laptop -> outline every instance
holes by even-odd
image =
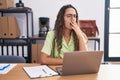
[[[61,75],[73,75],[77,74],[75,75],[80,74],[85,74],[96,73],[100,70],[99,69],[100,66],[103,53],[103,51],[75,51],[73,52],[68,52],[64,53],[63,64],[63,66],[62,67],[58,67],[56,68],[57,72]]]

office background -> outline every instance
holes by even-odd
[[[77,11],[78,9],[79,19],[84,20],[96,20],[96,23],[98,27],[100,33],[99,38],[100,36],[100,43],[101,41],[100,45],[101,45],[100,49],[103,50],[104,48],[104,14],[105,4],[105,0],[50,0],[52,1],[46,0],[22,0],[24,4],[24,6],[32,8],[33,12],[34,22],[34,34],[38,34],[39,30],[39,23],[38,18],[41,17],[49,17],[50,19],[50,29],[53,29],[55,20],[56,18],[56,16],[59,10],[63,5],[67,4],[71,4],[76,7]],[[23,28],[26,25],[22,23],[26,21],[22,21],[21,24]],[[22,17],[19,17],[24,19],[20,19],[22,20],[26,20],[24,18],[24,16],[26,16],[21,14]],[[14,0],[14,3],[17,3],[18,1],[19,0]],[[23,31],[25,31],[24,29]],[[24,35],[24,32],[23,33]]]

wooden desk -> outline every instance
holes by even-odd
[[[40,65],[38,64],[18,64],[17,66],[12,69],[9,73],[4,75],[0,75],[0,80],[116,80],[114,79],[120,80],[120,75],[119,77],[120,73],[120,65],[101,65],[100,68],[99,72],[94,74],[88,74],[76,75],[62,76],[58,76],[48,77],[42,78],[30,79],[28,75],[24,72],[23,67],[24,66],[31,66]],[[56,67],[58,66],[51,66],[54,70],[55,68]]]

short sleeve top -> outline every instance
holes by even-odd
[[[62,41],[62,47],[60,53],[61,51],[60,55],[58,52],[57,47],[55,44],[54,52],[52,50],[53,48],[53,43],[54,35],[54,31],[49,31],[46,37],[46,39],[44,43],[44,45],[41,51],[42,52],[43,52],[49,56],[51,57],[58,58],[63,58],[64,54],[64,52],[70,52],[75,50],[74,39],[73,40],[73,36],[72,34],[69,42],[68,44],[67,44],[63,36]],[[54,56],[52,54],[54,53]],[[56,42],[55,43],[56,45]]]

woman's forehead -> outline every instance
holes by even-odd
[[[75,9],[71,8],[67,8],[65,11],[65,14],[76,14],[76,13]]]

